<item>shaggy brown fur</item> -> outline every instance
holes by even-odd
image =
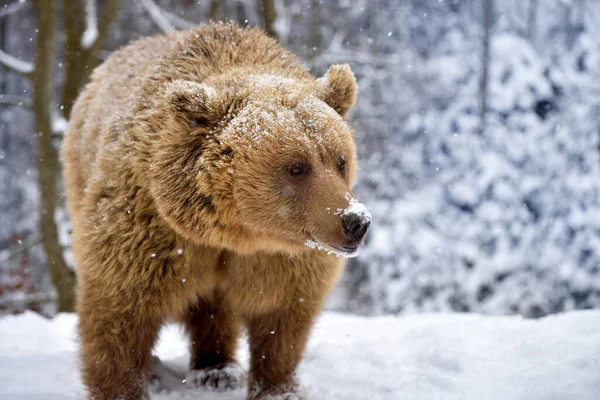
[[[353,134],[342,117],[355,102],[356,84],[349,66],[332,66],[323,78],[314,79],[293,55],[257,29],[243,29],[234,25],[216,24],[185,32],[143,39],[118,50],[93,73],[92,80],[76,102],[62,152],[69,210],[73,224],[73,247],[78,266],[82,377],[92,399],[145,399],[147,370],[160,326],[167,320],[181,321],[192,339],[191,368],[210,371],[235,363],[235,347],[242,324],[248,328],[251,353],[248,399],[260,399],[298,391],[293,372],[301,358],[312,323],[342,269],[342,259],[305,245],[309,239],[326,247],[350,251],[361,243],[365,231],[349,235],[343,212],[353,198],[350,188],[357,167]]]

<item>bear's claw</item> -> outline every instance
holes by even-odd
[[[245,372],[239,363],[228,363],[221,367],[213,368],[209,368],[198,370],[189,370],[186,376],[186,386],[193,388],[204,388],[210,390],[218,391],[235,390],[243,387],[245,382]]]

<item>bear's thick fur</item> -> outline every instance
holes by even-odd
[[[62,151],[68,208],[73,224],[73,247],[78,269],[78,305],[82,376],[91,399],[147,399],[146,383],[153,345],[164,321],[181,321],[191,336],[191,370],[188,383],[221,389],[235,386],[242,376],[235,360],[236,343],[242,326],[247,327],[251,352],[248,399],[302,398],[293,374],[300,359],[312,324],[324,300],[341,273],[343,261],[331,252],[353,253],[361,244],[371,216],[353,197],[350,189],[357,166],[353,134],[342,116],[354,105],[357,90],[354,77],[347,65],[333,65],[322,79],[314,79],[294,56],[257,29],[241,28],[231,24],[215,24],[190,31],[142,39],[116,51],[95,73],[75,104]]]

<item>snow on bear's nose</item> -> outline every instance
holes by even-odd
[[[342,224],[345,235],[356,243],[360,243],[364,237],[372,221],[372,217],[364,205],[352,197],[349,201],[349,206],[344,211],[342,217]]]

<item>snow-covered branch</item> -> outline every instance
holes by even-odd
[[[189,21],[175,14],[163,9],[162,11],[165,16],[169,19],[175,28],[183,30],[191,29],[197,26],[198,24]]]
[[[8,254],[0,258],[0,264],[2,264],[34,246],[40,243],[41,237],[36,235],[37,236],[32,236],[27,239],[20,242],[19,245],[14,247],[15,248],[8,249]]]
[[[51,108],[51,129],[53,134],[57,136],[62,136],[66,131],[68,125],[68,121],[64,118],[62,114],[59,110],[55,108]]]
[[[347,52],[343,51],[331,53],[325,51],[314,59],[316,64],[321,63],[327,64],[344,62],[344,60],[351,60],[355,64],[391,65],[403,64],[406,60],[397,54],[391,54],[378,56],[374,54],[356,51],[357,52]]]
[[[31,107],[32,105],[31,100],[27,98],[20,96],[8,94],[0,94],[0,104],[7,105],[12,105],[22,107]]]
[[[85,14],[86,28],[81,38],[81,45],[84,49],[88,49],[92,47],[98,39],[99,35],[97,17],[97,7],[96,0],[86,0],[85,9]]]
[[[51,120],[51,129],[53,134],[57,136],[62,136],[66,131],[68,124],[68,122],[62,115],[58,110],[53,110]]]
[[[6,295],[0,299],[0,306],[5,307],[22,304],[43,303],[52,302],[56,300],[56,295],[52,293],[19,293],[10,295]]]
[[[171,20],[166,16],[161,8],[155,3],[151,0],[136,0],[136,2],[144,8],[148,13],[155,24],[165,33],[171,33],[176,31]]]
[[[31,62],[24,61],[17,58],[1,50],[0,51],[0,64],[20,74],[27,75],[31,74],[34,70],[34,64]]]
[[[136,0],[138,4],[142,6],[147,11],[154,22],[163,32],[168,33],[174,32],[178,29],[185,30],[194,28],[197,24],[189,21],[175,14],[163,9],[152,0]]]
[[[9,5],[5,5],[3,9],[0,9],[0,18],[14,14],[28,6],[30,4],[25,0],[19,0]]]

